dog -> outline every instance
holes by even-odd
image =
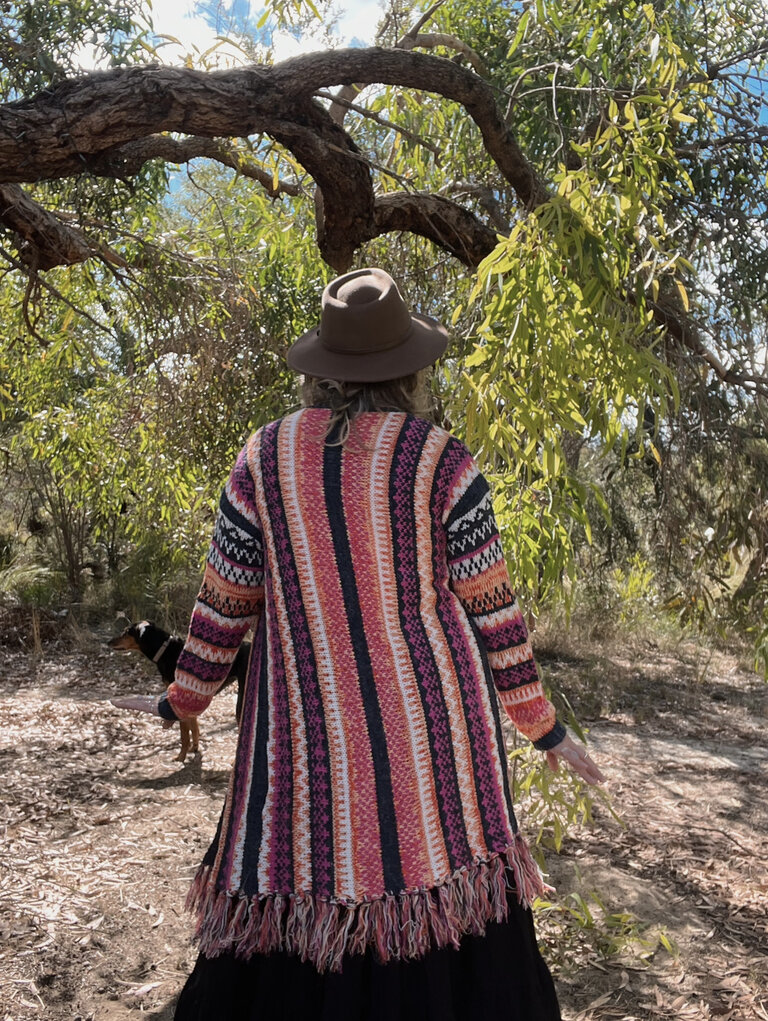
[[[176,665],[184,645],[183,640],[170,634],[149,620],[127,627],[121,634],[108,641],[109,647],[119,650],[137,650],[154,662],[167,686],[174,681]],[[238,687],[236,710],[236,718],[239,726],[241,716],[245,685],[251,649],[250,643],[244,641],[239,648],[228,675],[222,687],[226,687],[236,679]],[[184,762],[190,749],[194,753],[199,752],[199,728],[197,719],[180,722],[180,751],[175,760]]]

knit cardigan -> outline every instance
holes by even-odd
[[[542,689],[521,613],[510,585],[487,484],[465,446],[445,431],[404,412],[372,412],[358,415],[344,444],[327,441],[329,411],[307,408],[263,427],[247,441],[226,484],[188,636],[161,714],[185,719],[202,713],[221,684],[248,629],[255,630],[236,756],[219,828],[190,891],[202,953],[210,957],[232,950],[239,958],[282,949],[297,954],[321,970],[340,968],[343,955],[372,947],[381,960],[417,957],[506,917],[509,887],[527,904],[542,888],[541,877],[517,829],[510,794],[498,702],[521,732],[543,750],[558,744],[565,733]]]

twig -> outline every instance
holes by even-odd
[[[325,99],[330,99],[334,104],[339,104],[372,120],[384,127],[391,129],[433,153],[437,158],[441,151],[439,147],[405,128],[379,115],[367,108],[354,103],[341,96],[341,94],[334,95],[325,91],[318,91],[315,95]]]
[[[445,0],[438,0],[434,5],[427,10],[406,35],[411,36],[417,35],[420,30],[433,16],[437,11],[445,2]]]
[[[74,304],[68,299],[56,288],[34,271],[34,284],[43,288],[78,314],[90,322],[96,327],[111,336],[111,330],[95,319],[88,313]],[[29,269],[11,255],[4,247],[0,245],[0,255],[14,268],[29,275]],[[47,343],[49,342],[38,334],[33,327],[29,327],[35,338]]]
[[[724,61],[713,64],[707,64],[707,75],[710,80],[715,80],[725,68],[740,64],[753,60],[757,57],[768,53],[768,41],[752,50],[741,53],[733,56]]]
[[[430,33],[412,36],[408,34],[402,41],[398,43],[396,47],[408,50],[418,48],[433,49],[442,46],[452,50],[465,57],[477,74],[483,77],[487,77],[489,71],[479,55],[470,47],[460,39],[452,35],[441,33]]]
[[[678,824],[689,830],[694,830],[702,832],[718,833],[730,839],[734,844],[751,857],[755,857],[756,853],[755,849],[748,849],[742,844],[729,832],[715,827],[708,827],[685,824]]]

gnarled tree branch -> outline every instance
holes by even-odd
[[[412,194],[374,196],[371,166],[334,113],[345,105],[340,103],[329,111],[315,97],[318,92],[341,86],[344,93],[375,83],[433,93],[460,104],[477,125],[487,151],[525,209],[533,209],[549,200],[549,191],[523,153],[498,106],[494,90],[473,71],[450,60],[402,47],[394,49],[349,49],[302,55],[271,67],[258,65],[233,70],[205,72],[185,68],[137,67],[93,73],[25,100],[0,107],[0,221],[18,234],[29,248],[28,264],[41,268],[81,261],[94,255],[115,256],[31,201],[17,185],[87,173],[121,176],[135,172],[146,159],[162,158],[177,162],[201,155],[232,165],[266,185],[259,168],[244,167],[238,154],[221,139],[267,134],[286,147],[318,185],[318,245],[325,260],[338,271],[347,269],[361,244],[388,231],[408,231],[427,237],[472,268],[496,247],[496,232],[467,209],[443,196]],[[725,379],[728,370],[716,364],[695,329],[659,306],[654,307],[655,320]],[[276,188],[271,190],[293,192],[294,184],[286,182]]]
[[[497,244],[497,235],[471,212],[458,204],[442,196],[404,193],[390,193],[376,198],[374,213],[377,235],[399,230],[413,233],[429,239],[466,265],[475,267]]]
[[[218,139],[195,137],[180,139],[167,135],[152,135],[110,151],[91,163],[90,172],[100,176],[115,178],[128,178],[134,176],[148,160],[161,159],[165,162],[178,164],[185,163],[197,158],[208,158],[233,169],[245,177],[256,180],[273,198],[285,193],[294,197],[302,193],[301,185],[296,181],[275,180],[272,174],[252,162],[247,155]]]
[[[50,180],[85,172],[104,173],[113,159],[117,174],[126,147],[170,131],[208,139],[266,133],[284,145],[308,171],[322,192],[322,217],[318,224],[318,242],[324,258],[337,270],[346,269],[358,247],[377,233],[371,175],[349,135],[312,96],[316,91],[340,85],[390,84],[436,93],[463,105],[481,131],[486,148],[525,207],[532,208],[549,198],[547,190],[525,157],[497,106],[494,91],[472,71],[446,59],[412,51],[375,48],[342,50],[303,55],[270,67],[259,66],[207,73],[185,68],[141,67],[94,73],[23,101],[0,108],[0,182]]]
[[[125,265],[124,260],[105,245],[88,239],[78,228],[65,224],[61,219],[32,200],[17,184],[0,185],[0,222],[15,233],[20,240],[19,259],[32,270],[45,270],[55,266],[79,263],[98,255],[115,264]]]

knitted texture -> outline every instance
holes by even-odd
[[[308,408],[262,428],[245,444],[224,491],[201,588],[168,700],[178,718],[193,717],[209,705],[249,627],[255,632],[237,753],[220,825],[191,891],[190,904],[198,910],[200,947],[209,957],[233,948],[240,957],[278,949],[293,951],[322,969],[338,967],[344,953],[375,946],[381,959],[418,956],[504,916],[508,884],[525,903],[542,890],[541,878],[518,832],[510,798],[498,700],[521,732],[545,748],[560,741],[564,733],[540,684],[524,622],[509,581],[487,485],[465,447],[448,433],[405,413],[364,413],[356,418],[344,446],[326,442],[328,411]]]

